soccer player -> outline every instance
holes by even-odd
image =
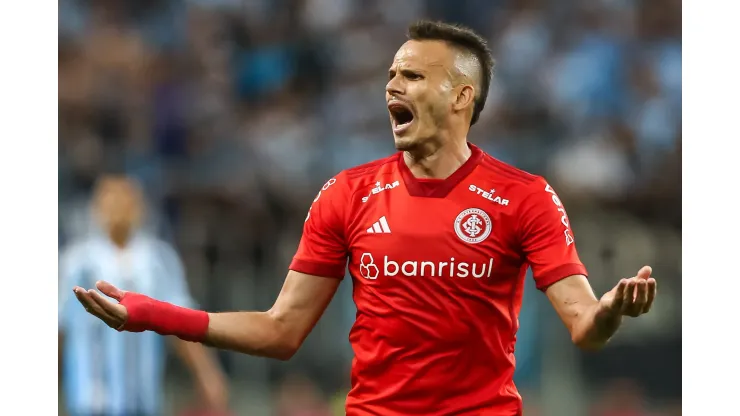
[[[92,235],[73,242],[63,250],[60,260],[59,327],[60,345],[63,355],[63,388],[68,412],[74,416],[113,415],[128,415],[151,416],[162,414],[161,402],[164,364],[163,338],[154,333],[143,334],[117,333],[109,330],[102,322],[86,319],[83,311],[73,302],[69,287],[73,285],[90,285],[100,278],[127,286],[183,306],[193,306],[177,253],[168,245],[137,228],[143,216],[143,196],[134,182],[124,177],[108,176],[99,180],[93,198],[93,209],[98,227]],[[173,338],[171,345],[192,372],[209,410],[225,410],[228,404],[226,379],[214,357],[201,345]]]
[[[327,181],[316,196],[306,218],[302,236],[283,287],[272,309],[264,312],[211,313],[181,308],[100,281],[95,289],[72,288],[81,303],[91,313],[120,331],[152,331],[239,352],[286,360],[294,354],[322,314],[348,268],[358,315],[349,336],[355,355],[346,407],[347,415],[521,415],[522,402],[512,379],[515,370],[514,351],[525,272],[531,266],[537,287],[546,294],[579,348],[600,349],[615,334],[624,316],[637,316],[649,311],[657,290],[650,267],[643,267],[632,277],[620,280],[613,289],[597,300],[588,282],[586,269],[577,255],[573,232],[561,200],[544,179],[500,162],[466,141],[469,129],[477,120],[486,100],[494,62],[485,41],[470,29],[424,20],[409,27],[407,42],[398,50],[389,69],[386,98],[397,154],[344,171]]]

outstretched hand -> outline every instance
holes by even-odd
[[[614,315],[635,317],[647,313],[651,308],[657,292],[657,283],[655,279],[651,277],[652,269],[650,266],[645,266],[638,271],[636,276],[626,279],[621,279],[619,283],[610,291],[603,296],[600,301],[602,309],[607,311]]]
[[[110,327],[118,330],[122,328],[128,318],[127,308],[119,303],[127,292],[117,288],[109,283],[100,280],[96,284],[96,288],[105,295],[117,301],[116,303],[112,302],[97,291],[93,289],[86,289],[76,286],[72,289],[75,295],[86,311],[100,319]]]

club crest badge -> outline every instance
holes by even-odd
[[[471,244],[477,244],[483,242],[490,235],[492,228],[492,223],[490,218],[486,212],[477,208],[470,208],[461,212],[456,218],[454,224],[454,228],[457,235],[461,240]]]

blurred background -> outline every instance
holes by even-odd
[[[62,248],[90,234],[89,196],[96,178],[105,173],[125,173],[141,183],[149,203],[147,229],[174,246],[183,260],[190,290],[201,307],[214,311],[269,308],[278,293],[298,241],[307,209],[320,186],[338,171],[394,152],[384,96],[388,65],[404,38],[406,25],[420,16],[469,25],[488,38],[498,64],[487,105],[469,139],[497,158],[549,179],[567,206],[581,255],[598,295],[646,264],[652,265],[660,284],[658,300],[650,314],[627,324],[609,347],[596,355],[577,350],[545,297],[528,280],[517,348],[517,379],[528,416],[664,416],[681,414],[681,3],[677,0],[374,0],[59,0],[59,243]],[[286,363],[221,352],[219,357],[230,382],[232,408],[236,415],[341,415],[352,355],[347,336],[355,314],[347,279],[323,319],[296,356]],[[179,415],[192,409],[192,382],[179,361],[168,362],[164,415]]]

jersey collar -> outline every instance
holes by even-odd
[[[399,169],[403,180],[410,195],[415,197],[444,198],[464,179],[472,172],[482,159],[483,153],[481,149],[470,143],[468,143],[471,153],[470,158],[451,175],[445,179],[421,179],[414,177],[404,160],[402,151],[398,153],[398,159]]]

